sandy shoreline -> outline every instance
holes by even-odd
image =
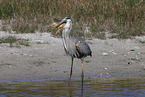
[[[0,44],[0,81],[7,80],[7,81],[26,80],[30,80],[49,79],[51,80],[59,78],[67,78],[69,77],[70,65],[71,60],[70,57],[66,56],[64,51],[63,49],[62,42],[61,38],[56,38],[52,37],[49,33],[38,33],[34,34],[10,34],[20,38],[29,39],[30,41],[30,46],[28,47],[23,46],[20,48],[13,47],[11,48],[6,44]],[[109,76],[115,74],[137,74],[137,73],[141,74],[145,74],[145,44],[139,42],[139,40],[145,40],[145,37],[137,37],[137,38],[130,40],[132,39],[122,40],[113,39],[99,40],[101,39],[86,40],[89,44],[91,48],[93,53],[93,57],[89,57],[85,58],[84,67],[84,72],[86,77],[97,76],[107,75]],[[73,72],[73,77],[80,77],[81,73],[81,64],[80,60],[76,59],[75,58]],[[9,34],[4,32],[0,32],[0,36],[8,36]]]

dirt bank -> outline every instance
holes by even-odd
[[[11,81],[22,80],[50,79],[51,80],[59,78],[68,78],[69,74],[71,58],[65,55],[65,53],[63,49],[62,42],[61,38],[56,38],[52,37],[49,33],[38,33],[34,34],[10,34],[20,38],[29,39],[30,41],[30,46],[26,47],[27,46],[23,46],[20,48],[13,47],[11,48],[6,44],[0,44],[0,81],[7,80]],[[84,67],[84,72],[86,77],[97,76],[107,75],[109,76],[115,74],[129,74],[136,73],[145,74],[145,44],[140,42],[145,40],[145,37],[135,37],[137,38],[130,40],[132,39],[122,40],[113,39],[99,40],[101,39],[86,40],[89,44],[91,48],[93,53],[93,57],[89,57],[85,58]],[[73,77],[80,77],[81,73],[81,64],[80,60],[76,59],[75,59],[73,71]],[[8,36],[9,34],[10,33],[0,32],[0,36]]]

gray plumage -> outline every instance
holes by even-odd
[[[75,46],[74,50],[75,52],[74,51],[73,56],[71,54],[72,57],[79,58],[85,57],[88,56],[92,56],[92,54],[91,50],[89,46],[85,41],[86,40],[81,39],[83,38],[77,37],[72,37],[69,39],[73,42],[74,42],[75,45],[78,43],[78,48]],[[71,48],[70,47],[70,49],[71,49]]]

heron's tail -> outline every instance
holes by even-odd
[[[92,57],[92,52],[90,52],[90,56]]]

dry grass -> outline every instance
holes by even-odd
[[[52,30],[53,29],[49,28],[50,22],[50,20],[55,17],[62,18],[66,17],[67,16],[72,18],[73,22],[73,27],[71,35],[74,36],[79,35],[77,36],[93,37],[104,38],[105,36],[104,32],[109,31],[107,32],[114,33],[118,33],[118,35],[112,37],[123,38],[127,38],[138,35],[143,35],[145,32],[145,26],[144,28],[145,23],[144,19],[145,17],[144,13],[145,5],[144,7],[145,2],[142,0],[58,0],[10,0],[12,1],[5,0],[1,0],[0,7],[0,18],[3,19],[9,19],[12,21],[11,26],[12,30],[16,31],[18,33],[33,33],[36,31],[47,31],[51,32]],[[85,34],[87,28],[87,32],[92,32]]]
[[[21,47],[22,45],[25,46],[29,46],[29,40],[27,39],[16,38],[15,36],[7,36],[5,37],[1,37],[0,40],[0,44],[4,43],[8,43],[10,47]]]

